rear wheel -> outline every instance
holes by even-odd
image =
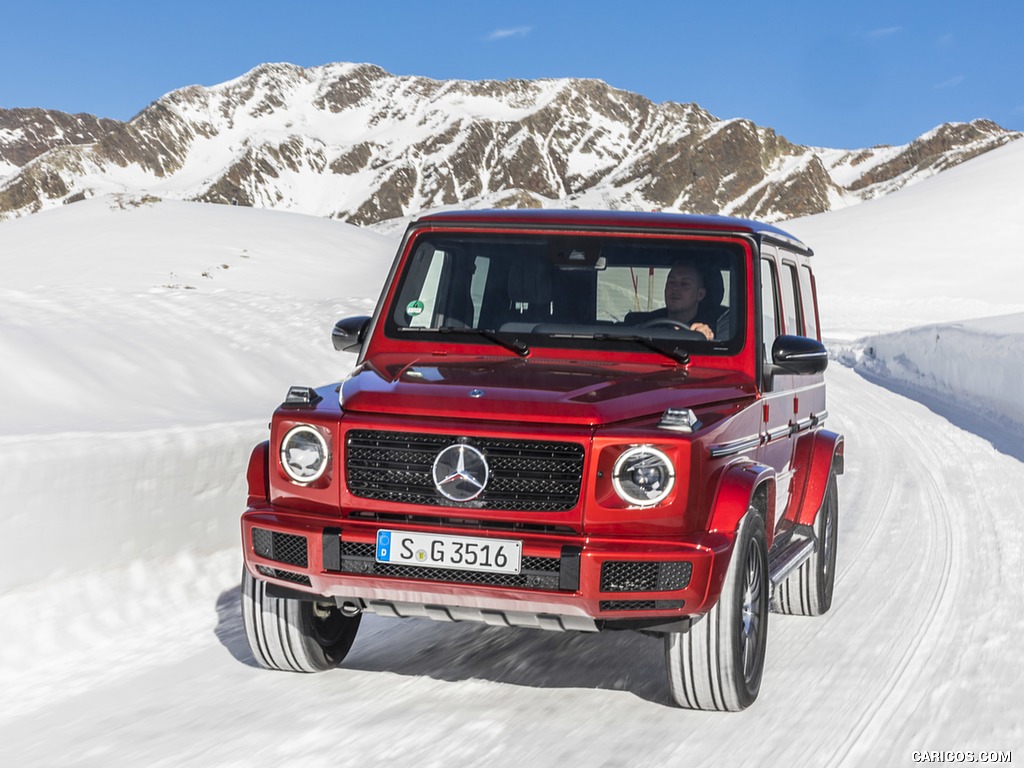
[[[333,601],[311,601],[274,597],[267,594],[266,583],[253,577],[247,570],[243,570],[241,593],[243,620],[248,643],[255,659],[263,668],[300,672],[319,672],[338,666],[350,650],[359,626],[361,614],[350,616],[344,614]]]
[[[769,600],[765,523],[757,508],[751,506],[741,522],[719,600],[713,608],[686,632],[667,633],[665,640],[665,655],[671,693],[677,704],[683,708],[715,711],[740,711],[757,699],[762,676],[766,646]]]
[[[814,552],[794,573],[776,586],[772,606],[776,612],[791,615],[816,616],[823,614],[831,607],[834,588],[838,524],[838,493],[835,473],[829,477],[826,493],[814,524],[814,529],[817,545]]]

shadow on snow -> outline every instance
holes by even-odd
[[[482,680],[536,688],[568,688],[620,690],[650,702],[670,704],[661,639],[629,631],[592,633],[574,632],[560,633],[534,629],[492,627],[474,622],[444,623],[423,619],[392,619],[365,614],[353,647],[341,667],[347,669],[422,677],[448,682]],[[238,587],[222,592],[215,605],[218,619],[214,634],[235,660],[249,666],[258,666],[249,649],[241,619],[240,596]]]

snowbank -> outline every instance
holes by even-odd
[[[1021,405],[1020,389],[1024,376],[1024,313],[1005,316],[945,324],[932,324],[894,333],[866,337],[851,345],[836,347],[834,354],[842,362],[871,377],[904,386],[912,391],[935,396],[975,414],[1024,431],[1024,409]]]
[[[0,577],[0,593],[15,586],[117,567],[137,560],[151,562],[188,552],[204,555],[239,544],[239,518],[246,494],[245,469],[251,447],[267,437],[266,418],[256,421],[119,432],[76,432],[29,436],[0,436],[0,463],[6,480],[0,485],[0,509],[4,510],[3,532],[4,554]]]

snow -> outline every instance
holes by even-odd
[[[854,335],[896,331],[917,325],[1024,312],[1024,297],[1021,292],[1024,203],[1019,174],[1024,165],[1024,142],[1014,142],[889,196],[841,210],[779,224],[820,253],[815,270],[821,296],[820,307],[823,327],[837,334]]]
[[[298,214],[110,196],[0,224],[0,449],[3,558],[0,573],[0,736],[5,764],[20,766],[444,765],[849,765],[910,763],[916,750],[1011,750],[1024,742],[1020,697],[1024,546],[1024,425],[1015,396],[1024,372],[1024,303],[1020,300],[1024,200],[1015,183],[1024,173],[1024,143],[1020,141],[877,201],[782,225],[814,248],[823,327],[835,361],[828,371],[830,426],[847,437],[847,472],[840,480],[841,528],[835,604],[819,619],[773,616],[764,684],[758,703],[737,716],[685,712],[669,707],[659,641],[634,633],[582,635],[366,617],[344,669],[309,677],[256,669],[240,627],[238,517],[243,505],[245,459],[290,384],[323,384],[345,375],[355,358],[333,351],[327,337],[336,318],[371,312],[398,238]]]

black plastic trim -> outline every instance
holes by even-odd
[[[580,564],[582,548],[575,546],[563,546],[561,551],[560,560],[559,591],[578,591],[580,580]]]
[[[322,535],[322,544],[323,566],[326,571],[341,572],[341,528],[325,528]]]
[[[663,618],[643,619],[618,619],[604,620],[598,623],[603,630],[614,631],[624,630],[633,631],[638,631],[651,634],[661,634],[671,632],[686,632],[690,630],[693,620],[689,617],[680,618],[667,617]]]
[[[296,590],[271,582],[266,582],[266,594],[271,597],[282,599],[287,599],[298,600],[306,602],[312,602],[331,599],[322,596]]]

